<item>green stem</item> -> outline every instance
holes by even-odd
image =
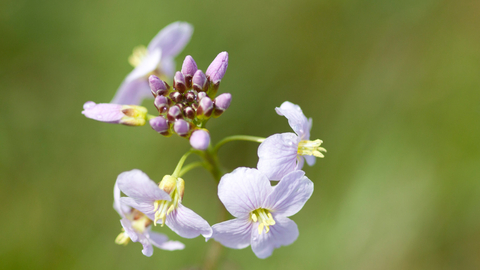
[[[195,163],[191,163],[187,165],[180,171],[179,176],[180,177],[181,177],[186,173],[192,169],[196,168],[197,167],[204,166],[206,165],[202,162],[193,162]]]
[[[183,165],[186,159],[192,152],[193,151],[188,151],[188,152],[184,154],[178,163],[172,175],[174,177],[178,178],[181,171]]]
[[[148,121],[154,118],[158,117],[158,116],[147,114],[146,117],[147,122]]]
[[[229,142],[234,141],[241,140],[246,141],[250,141],[260,143],[264,141],[266,139],[262,137],[251,136],[247,135],[233,135],[235,136],[230,136],[225,138],[218,143],[217,144],[213,149],[212,152],[216,154],[218,151],[220,147]]]

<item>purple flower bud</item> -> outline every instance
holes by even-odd
[[[168,86],[164,81],[160,80],[157,76],[153,75],[152,74],[149,78],[149,83],[152,93],[155,97],[158,95],[165,95],[168,91]]]
[[[204,119],[209,118],[213,111],[213,103],[211,99],[207,96],[203,98],[202,98],[200,102],[199,101],[199,106],[197,110],[197,117],[200,119]]]
[[[174,77],[174,87],[178,92],[183,93],[186,91],[186,83],[184,75],[181,72],[177,71]]]
[[[190,119],[194,119],[195,117],[195,112],[193,108],[191,107],[188,107],[184,108],[184,113],[186,117]]]
[[[199,92],[201,93],[198,93],[197,97],[197,101],[200,102],[203,98],[207,96],[208,95],[204,92]]]
[[[208,81],[205,75],[201,70],[197,70],[192,79],[193,89],[199,92],[208,90],[207,89],[207,83]]]
[[[155,98],[154,103],[155,107],[158,109],[160,109],[168,105],[168,102],[166,97],[164,96],[159,95]]]
[[[182,118],[182,113],[181,109],[177,106],[173,106],[169,108],[167,115],[168,120],[172,122],[178,119]]]
[[[232,97],[230,93],[224,93],[215,98],[214,103],[215,110],[214,112],[214,116],[220,116],[230,105]]]
[[[191,82],[194,75],[198,68],[193,58],[189,55],[187,55],[183,63],[181,72],[182,72],[185,77],[187,85],[187,88],[191,88]]]
[[[196,100],[196,96],[194,91],[190,91],[185,94],[185,98],[187,102],[192,103]]]
[[[169,128],[168,122],[167,121],[164,117],[160,116],[154,118],[149,120],[149,122],[152,128],[153,129],[159,133],[162,134],[168,132]]]
[[[174,131],[180,136],[184,136],[188,135],[190,128],[190,127],[189,123],[182,119],[178,119],[174,124]]]
[[[206,72],[207,77],[215,84],[216,84],[221,81],[221,80],[225,74],[226,71],[228,66],[228,53],[226,52],[221,52],[213,61],[208,68]]]
[[[177,92],[171,92],[169,96],[172,101],[176,103],[182,102],[183,100],[183,95],[181,93]]]
[[[193,148],[199,150],[206,150],[208,147],[210,143],[210,137],[209,132],[203,129],[198,129],[193,132],[190,138],[190,143]]]

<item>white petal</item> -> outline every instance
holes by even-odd
[[[286,216],[291,216],[298,212],[312,195],[314,187],[313,182],[308,179],[303,171],[295,171],[288,174],[276,185],[274,190],[267,199],[266,202],[265,207],[277,215]]]
[[[212,234],[212,230],[210,226],[207,221],[197,214],[188,208],[180,204],[179,204],[177,209],[171,213],[167,215],[166,224],[170,229],[182,237],[187,238],[194,238],[202,234],[205,238],[209,238]]]
[[[136,231],[133,228],[131,224],[131,221],[126,218],[122,218],[124,219],[120,220],[121,224],[125,231],[125,232],[129,237],[132,241],[133,242],[137,242],[138,240],[138,235]]]
[[[171,250],[169,251],[176,250],[180,250],[184,249],[185,245],[180,242],[176,241],[168,241],[168,237],[167,236],[163,234],[150,231],[149,234],[150,243],[157,247],[164,250]]]
[[[241,167],[234,170],[232,173],[226,174],[221,178],[218,188],[218,196],[227,209],[233,216],[241,218],[248,217],[250,212],[256,209],[263,207],[264,202],[267,197],[273,190],[267,177],[259,171],[255,169]]]
[[[117,183],[115,183],[114,188],[114,204],[113,206],[114,208],[117,212],[123,218],[125,217],[125,213],[129,213],[131,210],[131,208],[127,205],[121,203],[120,200],[121,192],[119,188]]]
[[[165,200],[170,201],[170,196],[165,192],[158,187],[146,174],[139,170],[135,169],[130,171],[124,172],[119,175],[117,179],[118,186],[123,193],[137,201],[148,201]]]
[[[139,236],[139,242],[143,245],[143,249],[142,252],[145,256],[149,257],[152,256],[153,252],[153,248],[151,243],[150,242],[150,241],[145,235],[141,234]]]
[[[134,200],[133,198],[127,197],[121,197],[120,199],[121,203],[129,206],[138,210],[146,215],[152,220],[154,220],[154,213],[155,213],[154,209],[154,205],[153,201],[148,201]]]
[[[159,49],[155,49],[157,50],[149,51],[148,53],[138,66],[136,66],[132,72],[126,77],[126,81],[132,81],[141,78],[147,78],[147,75],[155,70],[159,67],[161,58],[162,56],[162,51]]]
[[[311,120],[309,121],[303,113],[299,105],[286,101],[278,108],[277,106],[276,111],[278,115],[284,116],[287,118],[290,126],[301,139],[302,140],[309,140],[309,134],[311,126]]]
[[[316,157],[314,156],[304,156],[304,157],[306,161],[309,166],[313,166],[316,162]]]
[[[276,224],[270,227],[270,231],[266,234],[264,230],[260,235],[257,230],[252,230],[251,241],[252,249],[255,254],[258,258],[266,258],[270,256],[275,248],[292,244],[298,237],[299,233],[298,228],[295,222],[287,218],[283,217],[274,217]]]
[[[219,242],[223,245],[230,248],[238,249],[242,249],[249,246],[251,240],[252,222],[248,219],[241,219],[237,218],[216,224],[212,226],[213,232],[212,238]]]
[[[149,86],[147,78],[137,78],[139,79],[129,81],[125,80],[122,83],[111,102],[111,103],[127,105],[141,105],[144,98],[153,97]]]
[[[189,41],[193,32],[193,27],[189,24],[185,22],[174,22],[161,30],[151,41],[148,46],[148,51],[152,51],[156,49],[160,49],[162,51],[163,57],[174,56],[181,52]]]
[[[281,134],[275,134],[265,139],[259,146],[258,151],[259,160],[257,166],[258,169],[267,176],[269,180],[280,180],[285,175],[292,171],[296,170],[297,166],[298,136],[293,133],[283,133]]]

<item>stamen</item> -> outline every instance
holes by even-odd
[[[122,232],[116,237],[115,242],[116,244],[121,245],[127,245],[130,240],[129,236],[124,232]],[[124,229],[121,230],[124,231]]]
[[[146,56],[147,56],[148,52],[146,47],[142,45],[135,47],[132,54],[129,58],[128,60],[130,64],[134,67],[137,67],[143,60]]]
[[[299,141],[297,153],[299,155],[308,155],[322,158],[325,156],[320,152],[327,152],[325,148],[319,146],[323,143],[323,141],[318,139],[314,141],[306,140]]]
[[[253,222],[259,222],[258,229],[259,234],[262,234],[264,227],[267,234],[270,230],[269,226],[275,225],[276,223],[271,213],[266,209],[260,208],[255,210],[250,213],[250,217]]]

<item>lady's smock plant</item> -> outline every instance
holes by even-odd
[[[114,242],[124,245],[130,241],[143,243],[143,255],[152,256],[153,246],[166,250],[184,249],[184,245],[176,241],[169,241],[166,236],[152,231],[152,226],[166,226],[183,238],[194,238],[201,235],[207,239],[213,238],[204,269],[213,269],[220,256],[220,245],[236,249],[250,247],[258,258],[270,257],[275,248],[292,244],[299,236],[298,226],[289,217],[300,211],[313,192],[313,184],[301,170],[305,158],[309,165],[313,165],[316,157],[323,157],[324,148],[320,147],[322,140],[310,141],[311,120],[307,119],[298,105],[286,101],[276,110],[279,115],[285,116],[295,133],[275,134],[267,138],[242,135],[232,135],[212,144],[207,122],[224,114],[231,104],[233,96],[229,93],[217,94],[228,67],[229,56],[227,52],[220,52],[204,72],[200,70],[192,56],[186,56],[180,71],[174,72],[173,58],[181,51],[190,38],[192,30],[190,24],[177,22],[166,27],[153,39],[148,48],[136,50],[130,61],[136,67],[123,83],[112,103],[85,102],[82,113],[88,118],[103,122],[133,126],[143,126],[148,122],[151,128],[164,138],[175,134],[188,140],[192,148],[181,157],[173,173],[165,175],[158,185],[144,173],[137,169],[120,173],[114,186],[114,207],[120,215],[123,229]],[[185,186],[184,174],[200,166],[209,171],[218,186],[218,197],[226,208],[222,208],[223,217],[228,211],[236,218],[228,221],[223,220],[212,227],[202,217],[183,205]],[[258,150],[258,169],[239,168],[230,173],[221,167],[217,152],[224,144],[239,140],[261,143]],[[151,107],[155,113],[149,114],[147,108],[138,105],[147,94],[154,97]],[[184,165],[188,157],[195,154],[200,160]],[[281,180],[273,187],[270,180]],[[174,77],[168,83],[166,74]]]

